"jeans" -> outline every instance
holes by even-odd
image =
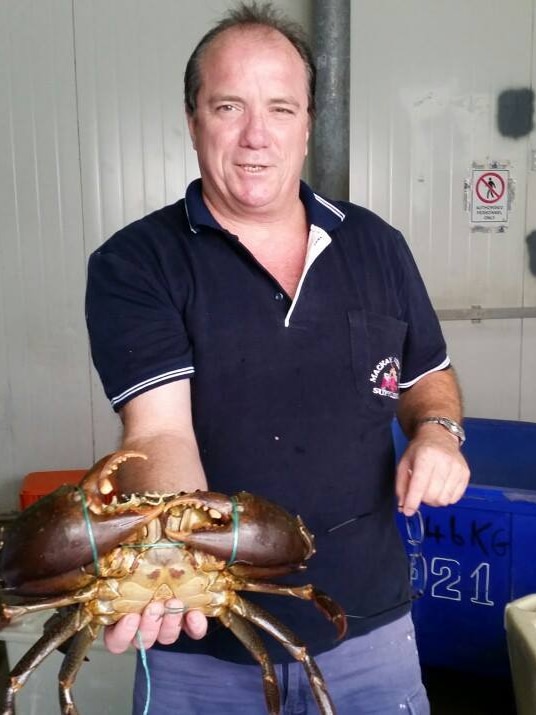
[[[429,715],[430,709],[422,681],[411,616],[407,615],[368,634],[345,641],[334,649],[318,655],[315,659],[324,677],[338,715]],[[266,715],[267,711],[263,693],[260,667],[256,665],[242,665],[220,660],[210,656],[175,653],[151,649],[146,652],[151,684],[151,694],[149,706],[146,712],[147,690],[146,676],[139,656],[137,664],[133,715],[167,715],[174,713],[185,715],[204,715],[214,713],[225,715]],[[302,665],[297,662],[275,666],[280,686],[283,715],[317,715],[318,708]]]

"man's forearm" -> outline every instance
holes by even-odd
[[[190,384],[188,380],[180,380],[156,388],[140,395],[126,404],[120,414],[124,428],[121,448],[143,452],[148,460],[131,459],[126,462],[119,475],[120,486],[126,493],[149,491],[164,493],[188,492],[207,489],[207,483],[201,461],[191,416]]]
[[[165,433],[152,436],[142,436],[130,437],[126,434],[122,443],[122,449],[139,451],[147,455],[147,461],[133,459],[128,461],[121,471],[120,480],[121,488],[126,492],[157,491],[162,493],[185,492],[207,489],[207,484],[196,443],[176,433]]]
[[[410,439],[414,436],[419,424],[424,418],[437,416],[449,418],[457,422],[461,421],[463,413],[461,393],[454,370],[450,368],[427,375],[401,394],[397,416],[403,430]]]

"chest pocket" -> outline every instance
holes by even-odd
[[[404,343],[407,331],[407,323],[388,316],[376,314],[362,310],[353,310],[348,312],[353,370],[355,383],[360,402],[366,409],[372,409],[391,414],[397,409]]]

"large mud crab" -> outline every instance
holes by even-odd
[[[243,491],[232,498],[213,492],[165,495],[155,494],[121,496],[116,493],[116,474],[122,463],[131,458],[147,458],[141,453],[124,451],[103,458],[85,475],[79,486],[65,485],[27,508],[12,524],[0,554],[0,577],[3,587],[0,604],[0,627],[37,610],[56,609],[55,615],[48,621],[42,636],[11,671],[5,692],[1,693],[2,715],[13,715],[15,695],[47,655],[59,647],[68,647],[59,675],[60,708],[63,715],[78,715],[71,690],[86,653],[103,625],[115,623],[123,614],[140,611],[153,599],[179,598],[187,608],[201,609],[207,616],[219,618],[250,651],[260,665],[268,711],[272,714],[280,713],[280,698],[274,667],[252,623],[275,637],[304,666],[321,713],[326,715],[335,712],[318,666],[300,641],[288,628],[236,592],[249,591],[288,595],[312,601],[336,627],[340,638],[346,631],[346,616],[333,600],[310,585],[293,587],[264,581],[301,568],[314,551],[313,538],[299,517],[294,517],[279,506]]]

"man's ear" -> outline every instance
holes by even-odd
[[[186,115],[188,127],[193,149],[196,151],[197,150],[196,141],[195,122],[195,118],[193,114],[187,113]]]

